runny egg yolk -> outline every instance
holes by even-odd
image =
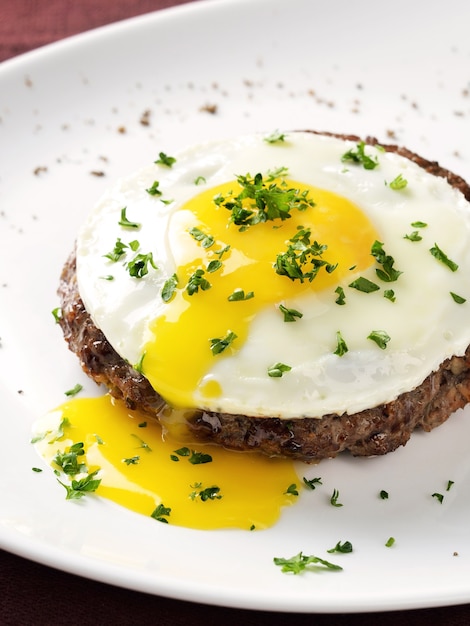
[[[157,421],[135,411],[129,411],[122,402],[114,401],[107,395],[99,398],[72,399],[46,416],[36,427],[40,434],[34,438],[38,452],[61,475],[58,479],[62,484],[73,487],[72,480],[80,481],[96,471],[94,478],[100,482],[94,493],[127,508],[165,523],[198,529],[237,528],[248,530],[259,530],[269,527],[277,521],[282,507],[294,503],[297,497],[294,493],[300,486],[292,461],[265,457],[254,453],[236,453],[211,444],[197,445],[184,444],[168,435],[163,440],[161,428]],[[72,451],[79,450],[82,443],[83,454]],[[74,462],[80,467],[73,470]]]
[[[243,346],[254,317],[266,307],[289,306],[289,301],[307,294],[330,288],[334,289],[352,268],[360,272],[372,264],[371,245],[379,237],[367,216],[354,203],[332,192],[294,181],[287,180],[279,183],[282,189],[294,189],[314,202],[314,206],[291,210],[288,219],[273,219],[242,228],[230,221],[230,211],[213,198],[232,198],[241,192],[239,183],[234,181],[206,190],[190,200],[174,213],[171,219],[168,236],[176,267],[177,288],[164,313],[153,322],[151,329],[153,337],[144,348],[143,372],[152,385],[169,404],[175,407],[193,407],[197,405],[194,396],[196,388],[204,397],[217,398],[223,391],[214,379],[202,386],[201,381],[216,359],[228,356]],[[276,273],[275,265],[278,255],[286,252],[299,231],[309,231],[309,242],[326,246],[318,258],[328,263],[321,267],[313,280],[292,280],[287,276]],[[197,271],[209,283],[190,295],[186,287]],[[215,340],[228,338],[230,342],[221,352],[215,353],[211,347]],[[246,299],[234,300],[228,298],[237,290],[243,290]],[[243,206],[252,209],[252,201],[244,201]],[[205,236],[194,237],[195,230]]]

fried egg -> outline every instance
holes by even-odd
[[[76,254],[78,287],[87,311],[119,355],[141,372],[170,406],[284,419],[353,413],[385,403],[416,387],[449,356],[463,355],[470,342],[467,306],[470,291],[469,202],[444,179],[433,176],[408,159],[375,146],[307,132],[248,135],[190,147],[170,157],[162,152],[155,162],[116,183],[95,206],[78,235]]]

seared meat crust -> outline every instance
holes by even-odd
[[[328,414],[319,419],[298,417],[294,419],[264,418],[196,410],[188,413],[187,422],[195,440],[216,443],[228,448],[243,451],[256,450],[270,456],[282,456],[309,462],[332,457],[347,449],[355,456],[383,455],[394,450],[408,441],[413,431],[418,428],[429,431],[443,423],[455,411],[470,402],[470,346],[464,356],[449,358],[417,388],[401,395],[392,402],[350,415]],[[118,355],[101,331],[95,326],[80,297],[76,277],[75,253],[73,252],[63,268],[58,292],[61,300],[62,314],[60,324],[69,347],[79,357],[83,371],[99,384],[104,384],[113,396],[124,401],[131,410],[138,409],[149,415],[157,418],[165,404],[146,379]],[[436,176],[444,177],[470,201],[470,187],[462,178],[402,147],[381,144],[385,150],[395,152],[415,162],[421,167]],[[331,133],[318,133],[359,141],[359,137],[352,135],[335,135]],[[365,142],[374,146],[377,142],[376,138],[368,137]]]

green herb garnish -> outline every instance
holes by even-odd
[[[127,465],[134,465],[138,464],[140,460],[140,456],[134,456],[129,458],[125,458],[121,461]]]
[[[378,162],[376,157],[372,158],[365,153],[365,142],[361,142],[356,145],[356,150],[352,149],[343,154],[341,161],[346,162],[351,162],[355,163],[360,164],[365,168],[363,169],[371,170],[378,166]]]
[[[202,483],[196,483],[190,486],[195,490],[191,492],[189,496],[193,501],[199,498],[203,502],[210,500],[219,500],[223,497],[220,493],[220,488],[217,486],[213,486],[202,489],[199,489],[202,487]]]
[[[146,254],[137,254],[132,260],[127,263],[127,269],[131,277],[140,278],[148,274],[148,267],[149,265],[156,270],[158,269],[153,259],[153,255],[151,252]]]
[[[288,372],[292,370],[291,366],[278,362],[268,368],[268,376],[276,378],[278,378],[282,377],[285,372]]]
[[[171,508],[167,507],[165,507],[161,502],[155,509],[151,514],[150,517],[151,517],[156,520],[163,523],[168,523],[168,519],[166,519],[171,513]]]
[[[254,292],[252,291],[245,293],[246,292],[242,289],[235,289],[233,293],[232,294],[228,296],[228,301],[232,302],[249,300],[250,299],[254,297]]]
[[[242,232],[250,226],[265,222],[279,219],[283,221],[291,217],[290,212],[295,209],[301,211],[316,205],[308,196],[308,190],[303,191],[293,188],[289,188],[285,185],[279,185],[274,182],[266,184],[260,172],[252,178],[249,174],[237,176],[237,181],[243,190],[235,197],[231,191],[225,198],[219,194],[213,199],[217,206],[222,206],[231,212],[229,221],[241,227]]]
[[[343,544],[340,540],[335,546],[335,547],[328,550],[326,551],[329,553],[336,553],[334,552],[343,553],[350,553],[353,551],[353,547],[351,543],[352,542],[347,541],[343,542]]]
[[[306,570],[316,571],[320,568],[325,568],[333,570],[342,570],[343,568],[339,566],[313,555],[308,556],[303,554],[301,551],[298,554],[288,559],[276,557],[273,560],[275,565],[280,566],[283,573],[290,573],[297,575]]]
[[[189,234],[197,241],[200,242],[202,247],[206,249],[212,246],[215,242],[214,237],[205,233],[198,228],[194,227],[189,230]]]
[[[395,282],[402,273],[403,272],[397,270],[393,267],[394,263],[394,258],[386,254],[383,248],[383,243],[376,240],[371,247],[371,253],[379,264],[382,265],[382,268],[376,268],[376,274],[383,282]]]
[[[176,159],[173,157],[167,155],[163,152],[159,152],[159,158],[153,162],[156,164],[163,165],[168,167],[172,167],[173,164],[176,163]]]
[[[187,293],[191,296],[198,292],[200,288],[203,291],[205,291],[212,287],[210,283],[204,276],[205,272],[203,269],[197,269],[190,277],[186,289]]]
[[[84,445],[82,441],[77,443],[73,444],[68,448],[66,452],[62,452],[58,451],[53,459],[54,463],[59,466],[64,473],[69,476],[74,476],[87,470],[85,464],[80,462],[79,457],[84,456]]]
[[[448,257],[439,247],[435,242],[433,247],[429,251],[431,252],[432,256],[445,265],[453,272],[454,272],[458,269],[458,265],[450,259]]]
[[[417,242],[422,240],[422,236],[420,235],[418,230],[414,230],[416,231],[412,231],[410,234],[406,234],[403,238],[413,242]]]
[[[408,181],[401,175],[403,174],[399,174],[394,180],[390,182],[389,187],[394,190],[400,190],[404,189],[408,185]]]
[[[365,293],[371,293],[376,291],[381,288],[375,283],[366,278],[361,276],[348,285],[352,288]]]
[[[83,385],[77,383],[74,387],[64,392],[65,395],[69,397],[72,397],[76,395],[83,389]]]
[[[138,229],[142,226],[141,225],[140,223],[130,221],[127,217],[126,214],[127,207],[125,207],[121,209],[121,215],[120,219],[118,223],[121,226],[127,228]]]
[[[386,349],[387,345],[391,338],[385,331],[381,330],[374,330],[369,334],[367,338],[373,341],[377,344],[380,349]]]
[[[338,286],[335,290],[335,292],[338,296],[335,301],[336,304],[341,305],[345,305],[345,294],[344,289],[340,286]]]
[[[284,493],[288,495],[298,496],[299,494],[297,487],[298,486],[294,483],[290,485]]]
[[[323,253],[327,250],[327,245],[319,244],[317,241],[311,242],[310,239],[311,232],[309,228],[300,227],[297,233],[289,240],[289,244],[286,252],[278,254],[274,266],[274,268],[277,274],[288,277],[292,281],[298,280],[302,283],[306,280],[312,282],[322,267],[330,274],[337,266],[329,263],[322,258]]]
[[[55,307],[51,312],[53,316],[56,323],[58,323],[61,321],[62,317],[62,311],[61,307]]]
[[[341,507],[344,505],[338,502],[339,495],[339,491],[336,489],[334,489],[330,499],[331,506],[332,505],[336,507]]]
[[[341,357],[348,352],[348,347],[339,330],[336,334],[336,338],[337,344],[334,354],[340,357]]]
[[[395,542],[395,538],[393,537],[389,537],[385,544],[386,547],[391,547],[393,546]]]
[[[66,500],[80,499],[86,495],[95,491],[101,483],[101,479],[96,479],[95,477],[99,470],[95,470],[94,472],[79,480],[72,479],[71,485],[67,485],[59,480],[58,481],[66,490]]]
[[[275,143],[284,142],[287,134],[281,133],[278,129],[270,134],[264,137],[264,141],[271,144]]]
[[[454,301],[458,304],[462,304],[466,302],[466,298],[463,297],[458,295],[453,292],[450,292],[450,294]]]
[[[147,188],[146,190],[149,195],[155,196],[159,196],[163,195],[159,188],[159,181],[154,181],[151,187]]]
[[[162,300],[167,303],[172,299],[175,293],[178,282],[178,278],[175,272],[171,277],[166,280],[162,288],[161,293]]]
[[[228,331],[227,335],[223,338],[214,338],[210,339],[210,348],[214,356],[219,354],[225,350],[238,336],[232,331]]]
[[[284,318],[284,322],[294,322],[303,317],[303,314],[297,310],[285,307],[285,306],[281,304],[279,305],[279,309],[283,314]]]
[[[305,477],[303,477],[303,482],[307,488],[312,489],[310,490],[315,490],[316,486],[322,484],[321,479],[322,478],[317,477],[312,479],[308,479]]]

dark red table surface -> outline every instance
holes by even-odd
[[[79,624],[83,626],[113,624],[202,625],[254,625],[267,624],[271,626],[316,624],[320,626],[333,624],[353,626],[386,626],[425,625],[468,626],[470,622],[470,605],[383,613],[314,615],[269,613],[208,606],[143,594],[88,580],[35,563],[0,550],[0,626]],[[0,61],[74,34],[133,16],[183,3],[187,0],[0,0]]]

